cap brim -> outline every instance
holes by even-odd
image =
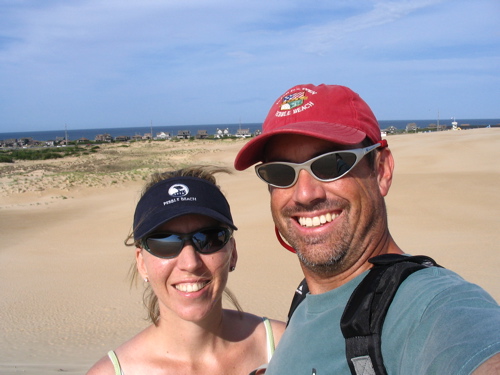
[[[206,216],[214,219],[222,223],[227,225],[234,230],[238,228],[223,215],[216,211],[203,207],[195,207],[191,206],[178,209],[173,214],[172,210],[158,211],[148,216],[148,220],[141,224],[141,229],[134,233],[134,238],[139,239],[151,233],[165,223],[181,216],[195,214]]]
[[[244,145],[235,158],[234,166],[236,170],[243,170],[260,161],[264,161],[264,153],[267,142],[274,136],[282,134],[294,134],[307,136],[326,140],[337,144],[352,145],[362,142],[367,137],[365,133],[357,129],[340,124],[336,124],[325,122],[301,122],[286,125],[259,135],[254,138]]]

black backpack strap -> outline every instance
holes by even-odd
[[[303,279],[297,288],[294,294],[288,314],[288,318],[286,324],[287,326],[295,310],[298,306],[306,297],[306,295],[309,291],[309,289],[307,283],[305,279]]]
[[[381,337],[382,327],[389,307],[401,283],[414,272],[430,266],[438,266],[431,258],[424,256],[407,256],[396,254],[385,254],[368,260],[375,265],[354,291],[347,304],[341,319],[341,329],[346,341],[346,356],[352,375],[387,375],[383,361],[381,350]]]

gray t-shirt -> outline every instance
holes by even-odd
[[[409,276],[401,285],[388,311],[382,332],[382,353],[388,374],[420,375],[425,374],[469,374],[484,361],[500,351],[500,306],[481,288],[465,281],[452,271],[436,267],[421,270]],[[340,319],[351,293],[366,275],[365,273],[341,287],[320,295],[308,295],[295,311],[270,363],[266,375],[312,375],[350,374],[345,354],[345,342],[340,329]]]

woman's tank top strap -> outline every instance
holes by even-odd
[[[110,350],[107,354],[111,361],[115,370],[115,374],[118,375],[124,375],[124,373],[122,372],[120,364],[118,358],[116,354],[113,350]]]
[[[269,362],[273,354],[274,354],[275,346],[274,336],[270,320],[266,317],[262,317],[266,331],[266,335],[267,349],[268,362]]]

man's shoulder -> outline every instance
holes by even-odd
[[[404,321],[407,327],[421,327],[422,322],[440,321],[440,324],[445,325],[454,321],[461,321],[467,317],[463,314],[470,314],[474,311],[479,315],[491,318],[495,321],[500,323],[500,305],[481,287],[465,280],[458,274],[450,270],[437,267],[430,267],[418,271],[411,275],[402,283],[389,308],[386,323],[391,325],[391,323]]]
[[[487,294],[484,289],[477,285],[466,280],[454,271],[440,267],[426,267],[410,275],[406,281],[401,286],[401,290],[414,288],[423,289],[430,292],[438,294],[451,288],[461,288],[461,289],[474,291],[482,294],[483,293]]]

